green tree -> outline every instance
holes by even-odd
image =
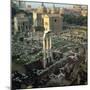
[[[69,24],[81,25],[86,26],[87,26],[87,16],[83,16],[79,15],[81,16],[69,15],[64,15],[63,18],[64,16],[63,21]]]

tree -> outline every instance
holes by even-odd
[[[69,15],[64,15],[63,18],[64,16],[63,21],[69,24],[73,24],[78,25],[87,26],[87,16],[83,16],[79,15],[81,16]]]

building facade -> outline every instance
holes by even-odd
[[[31,27],[33,22],[32,21],[32,13],[30,13],[28,14],[22,11],[21,11],[15,15],[14,20],[14,30],[15,34],[17,32],[29,31]]]
[[[58,14],[48,14],[50,15],[45,15],[43,19],[44,19],[44,26],[45,30],[53,30],[51,31],[58,34],[62,29],[62,20],[63,20],[62,16],[61,16]]]

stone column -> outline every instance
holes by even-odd
[[[43,59],[43,67],[46,68],[46,64],[52,62],[53,60],[51,48],[52,48],[52,42],[51,44],[52,40],[51,42],[51,36],[50,32],[46,32],[48,33],[44,33],[43,40],[43,56],[44,54]],[[48,59],[48,61],[45,60]]]
[[[44,37],[43,40],[43,68],[46,68],[46,42]]]
[[[47,37],[47,53],[48,63],[50,63],[50,50],[49,52],[50,48],[50,42],[49,35],[47,35],[46,39]]]
[[[18,33],[18,22],[17,17],[14,17],[14,31],[15,29],[14,33],[15,35],[17,31]]]
[[[50,45],[49,50],[50,48],[49,52],[50,50],[50,56],[52,61],[50,62],[53,62],[53,58],[52,51],[52,40],[51,39],[52,37],[50,35],[49,39],[50,37]]]

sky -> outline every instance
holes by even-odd
[[[60,3],[55,3],[47,2],[49,3],[44,2],[44,6],[47,7],[52,8],[54,3],[55,7],[67,8],[72,9],[73,8],[73,4]],[[40,1],[38,2],[39,1],[34,2],[36,1],[26,0],[21,0],[19,1],[23,1],[27,4],[25,5],[31,5],[32,8],[36,8],[41,6],[42,3]],[[15,0],[18,1],[20,0]],[[75,5],[75,4],[74,3],[74,5]],[[80,4],[79,3],[79,5],[80,5]],[[83,6],[83,5],[82,4],[82,6]]]
[[[40,2],[32,2],[28,1],[30,2],[26,2],[26,5],[31,5],[32,8],[36,8],[42,5],[41,4]],[[60,4],[55,4],[55,7],[61,7],[72,8],[74,6],[72,5],[66,4],[62,4],[58,3]],[[43,4],[47,7],[53,7],[53,4],[55,3],[45,3]],[[27,0],[23,0],[25,1],[27,1]],[[22,0],[20,0],[22,1],[24,1]]]
[[[55,7],[63,7],[70,8],[74,5],[69,5],[59,4],[55,4]],[[33,9],[34,8],[41,6],[41,3],[30,3]],[[53,7],[53,3],[44,3],[44,6],[49,7]]]

